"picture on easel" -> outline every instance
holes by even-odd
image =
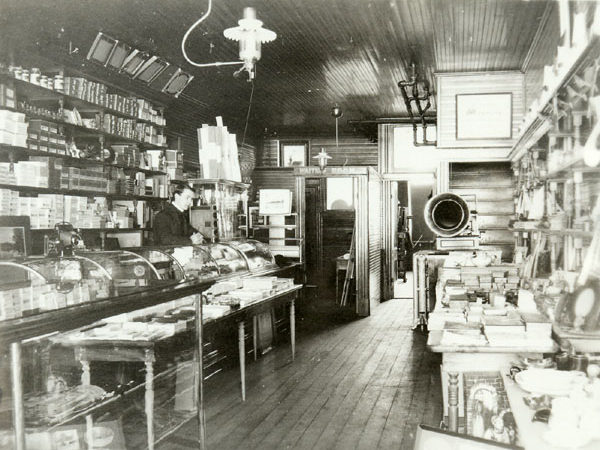
[[[465,419],[465,430],[468,435],[505,444],[515,444],[517,437],[517,429],[500,372],[463,372]]]

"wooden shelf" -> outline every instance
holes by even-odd
[[[509,153],[509,159],[512,161],[520,159],[525,152],[540,138],[549,131],[549,125],[547,115],[553,97],[557,95],[558,91],[569,83],[573,76],[597,55],[600,47],[600,36],[593,36],[588,43],[586,47],[579,49],[579,53],[572,64],[570,68],[563,73],[552,88],[544,91],[539,100],[539,110],[534,114],[530,114],[521,127],[522,132]]]
[[[164,125],[160,125],[148,120],[139,118],[135,116],[101,105],[81,99],[80,98],[47,88],[14,78],[8,74],[0,74],[0,79],[10,80],[14,83],[18,93],[17,102],[21,96],[25,96],[30,102],[46,102],[63,100],[68,105],[75,107],[79,112],[100,111],[110,113],[123,118],[135,120],[140,123],[144,123],[152,125],[159,128],[164,128]]]
[[[297,228],[296,225],[255,225],[251,228],[256,229],[288,229],[292,230]]]
[[[50,188],[30,186],[23,186],[7,184],[0,184],[0,189],[6,189],[33,194],[52,194],[95,197],[105,197],[114,200],[132,200],[155,201],[160,201],[165,200],[167,198],[141,195],[115,194],[111,194],[99,191],[77,190],[54,188]]]
[[[149,175],[166,175],[165,172],[156,170],[140,168],[119,164],[84,158],[78,158],[66,155],[29,149],[24,147],[17,147],[4,144],[0,144],[0,152],[5,153],[15,152],[30,156],[44,156],[60,158],[67,162],[88,165],[100,165],[108,167],[113,167],[131,171],[142,172]]]
[[[149,228],[92,228],[74,227],[75,229],[80,230],[84,232],[134,232],[143,231],[141,232],[153,231]],[[31,232],[49,232],[54,231],[54,228],[31,228]]]
[[[191,178],[185,181],[194,185],[219,184],[228,186],[232,186],[241,189],[246,189],[250,187],[250,184],[230,180],[222,179],[213,179],[195,178]]]
[[[5,109],[21,113],[26,115],[28,119],[42,120],[68,127],[76,131],[79,134],[74,134],[73,137],[78,138],[98,138],[103,137],[115,144],[121,143],[137,145],[144,149],[166,149],[169,147],[146,142],[120,135],[106,132],[99,129],[88,128],[84,126],[75,124],[59,119],[42,115],[36,114],[18,109],[12,108],[0,107],[0,109]]]
[[[592,238],[594,233],[591,231],[587,231],[576,229],[553,230],[551,229],[527,228],[517,227],[513,227],[508,229],[509,231],[516,232],[531,232],[529,233],[541,232],[544,234],[552,236],[568,236],[586,238]]]

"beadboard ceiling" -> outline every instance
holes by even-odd
[[[187,49],[191,57],[200,62],[237,60],[237,44],[224,38],[223,29],[236,25],[245,6],[254,6],[265,27],[278,33],[277,40],[263,46],[262,58],[258,64],[247,133],[249,138],[267,135],[335,135],[335,122],[329,111],[336,103],[345,111],[340,123],[340,134],[351,134],[347,120],[406,116],[407,112],[397,82],[410,79],[410,64],[415,63],[418,74],[434,85],[434,72],[450,72],[522,69],[543,16],[556,13],[556,1],[480,0],[214,0],[211,14],[191,35]],[[241,136],[244,130],[252,86],[245,77],[233,78],[236,67],[194,68],[186,63],[180,51],[182,35],[207,9],[207,0],[1,0],[0,5],[0,35],[2,52],[18,64],[25,56],[25,49],[33,46],[58,61],[63,61],[70,41],[78,51],[66,59],[86,69],[95,65],[82,59],[99,31],[160,56],[192,73],[195,78],[179,99],[156,95],[169,107],[172,129],[191,138],[200,123],[214,123],[214,116],[223,116],[224,122]],[[151,91],[119,74],[105,74],[112,82],[145,92]]]

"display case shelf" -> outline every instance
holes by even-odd
[[[0,152],[7,154],[15,152],[24,156],[42,156],[59,158],[65,161],[65,162],[79,165],[101,165],[107,167],[112,167],[119,168],[130,171],[141,172],[150,175],[166,175],[166,172],[151,169],[139,168],[122,164],[111,163],[87,158],[79,158],[60,154],[29,149],[24,147],[17,147],[4,144],[0,144]]]

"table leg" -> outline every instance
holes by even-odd
[[[292,299],[290,305],[290,328],[291,342],[292,356],[292,360],[294,360],[295,356],[295,299]]]
[[[149,450],[153,450],[155,438],[154,436],[153,421],[154,396],[153,387],[153,379],[154,377],[153,372],[154,352],[150,349],[145,350],[145,368],[146,372],[145,381],[145,411],[147,423],[147,442]]]
[[[22,376],[21,355],[21,346],[20,342],[14,342],[10,344],[11,366],[12,395],[13,409],[13,420],[15,443],[15,449],[20,450],[25,449],[25,436],[23,396]]]
[[[448,427],[450,431],[458,432],[458,418],[459,414],[458,397],[459,390],[458,383],[458,372],[448,372],[449,379],[448,386]]]
[[[252,319],[253,321],[253,350],[254,358],[255,362],[257,359],[257,347],[258,341],[257,343],[258,336],[257,338],[258,332],[258,316],[254,315]]]
[[[79,356],[80,360],[80,363],[82,367],[81,382],[82,385],[91,385],[91,380],[90,363],[85,357],[85,351],[80,350]],[[93,416],[89,414],[85,416],[86,424],[86,436],[89,448],[93,448]]]
[[[339,282],[339,271],[337,267],[336,268],[336,295],[335,300],[336,304],[338,300]]]
[[[246,396],[245,385],[245,351],[244,328],[244,322],[240,321],[238,324],[238,339],[239,355],[240,371],[241,389],[242,401],[245,401]]]

